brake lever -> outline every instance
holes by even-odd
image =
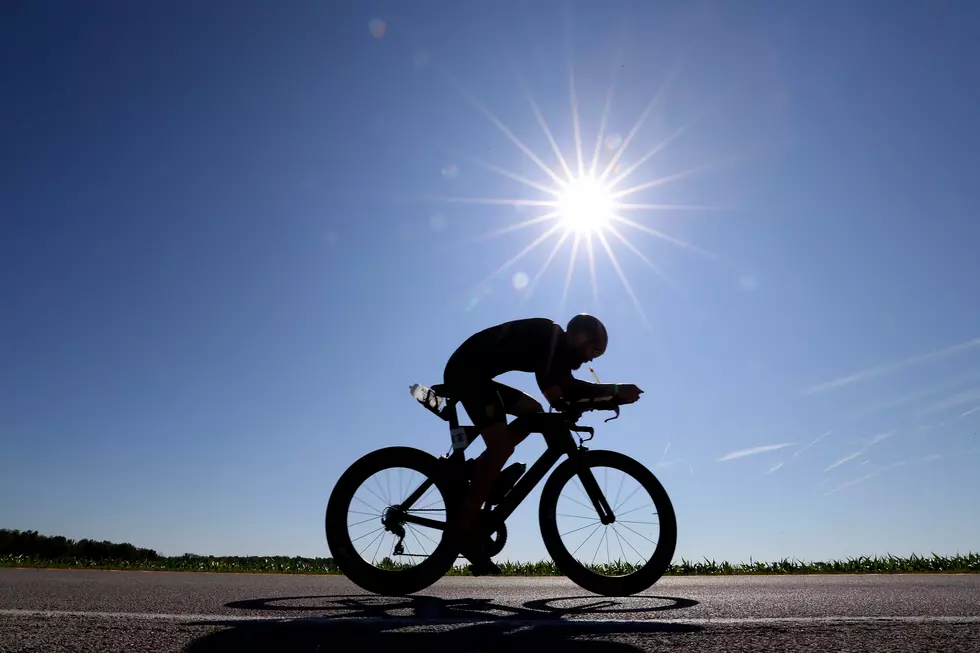
[[[614,407],[615,416],[604,420],[604,422],[608,422],[619,418],[620,414],[620,408],[618,404]]]

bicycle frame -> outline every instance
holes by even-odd
[[[594,437],[594,428],[576,425],[581,413],[537,413],[520,416],[511,421],[509,426],[528,433],[542,433],[548,447],[495,507],[489,510],[484,509],[479,527],[485,528],[488,534],[497,530],[530,493],[537,484],[543,480],[563,455],[578,463],[586,449],[584,442]],[[465,451],[480,433],[474,426],[459,426],[456,409],[459,399],[448,396],[446,406],[441,410],[437,410],[427,403],[420,401],[427,409],[449,423],[451,433],[462,429],[466,442],[455,449],[449,457],[446,469],[453,473],[462,474],[465,461]],[[603,525],[615,522],[612,511],[588,465],[577,465],[577,473]],[[441,529],[449,524],[409,514],[410,507],[423,496],[433,484],[433,479],[427,478],[398,508],[400,521]],[[589,433],[590,437],[576,442],[572,432]],[[443,386],[434,386],[431,390],[436,391]]]

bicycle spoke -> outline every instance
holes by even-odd
[[[636,531],[630,527],[624,525],[624,527],[632,532],[645,539],[656,546],[656,543],[640,533]]]
[[[608,529],[605,529],[597,547],[596,551],[592,559],[592,564],[594,564],[596,556],[597,556],[598,552],[606,538],[607,532],[608,534]],[[607,552],[608,555],[608,549]]]
[[[370,532],[360,536],[351,540],[352,543],[358,540],[368,536],[379,531],[383,531],[384,530],[384,526],[382,526]],[[372,542],[373,544],[373,539]]]
[[[371,518],[360,521],[353,524],[349,524],[347,528],[351,528],[358,525],[373,521],[379,518],[379,516],[372,516]]]
[[[436,486],[434,485],[428,488],[424,494],[420,497],[418,501],[421,502],[425,501],[429,494]]]
[[[622,555],[624,560],[628,560],[624,550],[622,545],[622,541],[617,530],[616,531],[615,526],[613,523],[612,527],[614,534],[615,534],[621,550]]]
[[[416,530],[413,525],[409,524],[405,525],[412,529],[413,533],[417,532],[434,544],[438,547],[438,542],[437,542],[427,535],[425,532]]]
[[[601,526],[601,522],[590,534],[572,553],[573,556],[594,534]]]
[[[579,505],[588,510],[590,510],[594,511],[596,509],[592,506],[590,506],[582,503],[570,497],[565,497],[570,501]],[[564,497],[565,496],[564,495],[560,495],[560,497]]]
[[[434,504],[439,503],[439,500],[437,500],[424,506],[420,508],[413,508],[409,510],[410,512],[415,511],[420,511],[429,510],[431,506],[436,505]],[[437,509],[432,509],[435,510]]]
[[[577,485],[578,491],[561,490],[554,514],[558,523],[557,535],[569,544],[565,549],[583,565],[591,568],[594,573],[606,576],[615,576],[626,574],[647,564],[655,558],[655,550],[645,554],[640,546],[640,539],[633,543],[633,535],[656,546],[657,535],[651,530],[649,536],[644,531],[655,528],[659,531],[662,527],[655,502],[643,482],[619,467],[600,463],[589,465],[597,485],[593,488],[602,494],[613,508],[614,524],[602,524],[589,496],[581,477],[576,472],[568,478],[566,485]],[[584,541],[574,542],[578,537],[566,537],[583,531]],[[575,505],[565,506],[560,502],[565,498]],[[616,483],[613,473],[620,473],[621,479]],[[627,476],[632,482],[634,487],[626,487]],[[584,500],[574,495],[582,493],[589,498]],[[605,560],[600,559],[604,549]],[[600,474],[598,467],[604,468]]]
[[[604,534],[604,535],[606,542],[606,546],[607,562],[611,562],[611,557],[609,553],[609,542],[608,533],[609,529],[607,528]]]
[[[373,478],[375,484],[378,489],[379,495],[377,495],[382,502],[385,506],[391,505],[390,501],[380,496],[385,494],[384,490],[381,485],[376,474]]]
[[[379,529],[381,532],[376,536],[374,540],[371,540],[367,546],[358,554],[363,556],[363,552],[370,548],[374,543],[376,541],[384,535],[384,528]]]
[[[623,485],[628,475],[624,474],[621,481],[618,489],[617,490],[616,498],[614,500],[613,504],[617,506],[619,505],[618,500],[619,502],[619,497],[621,493]],[[615,510],[612,511],[615,513]]]
[[[572,515],[564,513],[556,513],[556,516],[563,516],[578,519],[595,519],[592,517],[582,516]]]
[[[376,514],[380,515],[382,511],[378,511],[375,507],[368,503],[364,500],[355,495],[351,498],[358,501],[359,501],[372,510],[376,511]],[[366,514],[372,514],[370,513],[363,513]]]
[[[419,545],[422,552],[428,554],[424,546],[419,539],[415,529],[409,523],[407,526],[412,533],[414,538]]]
[[[630,498],[636,494],[641,488],[642,490],[642,485],[638,485],[638,487],[624,500],[622,504],[617,505],[613,510],[614,514],[619,507],[619,505],[623,505],[628,502]]]
[[[629,545],[638,555],[639,556],[644,559],[645,563],[647,559],[627,540],[627,545]],[[612,526],[617,535],[617,537],[620,537],[620,535],[618,531],[619,530],[615,528],[615,524],[612,525]],[[624,552],[624,556],[625,558],[625,554]]]
[[[383,533],[377,547],[375,554],[372,558],[372,564],[374,563],[380,550],[384,537],[384,533]]]
[[[620,514],[619,516],[623,516],[637,511],[645,508],[648,507],[646,504],[644,505],[630,510]],[[617,516],[617,521],[619,521],[618,517]]]
[[[381,497],[370,488],[365,485],[364,489],[371,493],[374,496],[383,504],[381,505],[387,506],[391,504],[386,503],[382,497]]]
[[[600,520],[595,520],[589,524],[573,530],[565,532],[560,534],[562,536],[574,533],[585,529],[595,524],[600,524],[601,526]]]

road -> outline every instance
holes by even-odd
[[[503,651],[510,653],[635,653],[639,651],[911,651],[977,651],[980,640],[980,575],[666,577],[643,595],[612,599],[589,594],[562,578],[446,578],[419,595],[395,599],[366,594],[341,576],[318,576],[30,570],[0,569],[0,651],[180,651],[191,653],[226,651],[338,652],[352,650],[431,651],[446,645],[455,653]]]

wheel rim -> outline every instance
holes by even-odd
[[[561,487],[555,508],[555,519],[558,536],[567,554],[580,565],[599,575],[610,577],[627,576],[646,566],[657,554],[661,538],[660,517],[655,498],[645,487],[643,480],[617,466],[602,462],[590,462],[589,466],[615,518],[612,523],[603,524],[579,477],[573,474]]]
[[[371,474],[353,492],[346,508],[346,522],[352,550],[365,563],[387,571],[402,571],[422,564],[432,556],[445,534],[446,502],[438,486],[432,483],[407,511],[401,506],[426,480],[426,475],[411,467],[390,466]],[[441,523],[442,529],[405,521],[406,515],[426,518]]]

